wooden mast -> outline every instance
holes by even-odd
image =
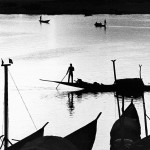
[[[143,101],[143,105],[144,115],[145,129],[146,138],[148,135],[148,130],[147,125],[146,112],[145,104],[144,93],[143,93],[142,97]]]
[[[9,59],[9,63],[10,62],[9,64],[4,64],[3,59],[2,62],[1,66],[5,67],[4,68],[4,150],[7,150],[8,146],[8,127],[9,123],[8,112],[8,66],[12,65],[10,63],[12,63],[12,60]]]
[[[113,63],[114,77],[115,83],[116,81],[116,75],[115,62],[117,60],[111,60]]]

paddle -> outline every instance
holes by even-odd
[[[66,76],[68,74],[66,74],[61,81],[62,82]],[[61,83],[59,83],[56,88],[57,89],[60,84]]]

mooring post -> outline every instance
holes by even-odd
[[[139,65],[140,69],[139,74],[140,76],[140,80],[141,78],[141,69],[142,65]]]
[[[7,150],[8,146],[8,141],[9,143],[8,136],[8,124],[9,124],[8,120],[9,122],[8,118],[9,120],[8,115],[8,66],[10,66],[12,62],[11,58],[9,61],[10,62],[9,64],[4,64],[3,59],[2,62],[1,66],[5,67],[4,68],[4,79],[5,77],[4,82],[4,150]]]
[[[111,60],[113,63],[114,77],[115,83],[116,81],[116,75],[115,62],[117,60]]]
[[[143,102],[143,106],[144,116],[145,130],[146,138],[148,135],[148,130],[147,125],[146,112],[145,101],[144,96],[144,92],[142,95]]]

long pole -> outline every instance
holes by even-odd
[[[68,74],[66,74],[61,81],[62,82],[66,76]],[[60,84],[61,83],[59,83],[56,88],[57,89]]]
[[[141,69],[142,65],[139,65],[140,69],[139,74],[140,76],[140,80],[141,78]]]
[[[142,97],[143,101],[143,106],[144,112],[144,116],[145,128],[145,132],[147,138],[148,135],[148,130],[147,125],[146,112],[145,104],[144,93],[143,93]]]
[[[119,120],[121,115],[120,111],[119,98],[118,94],[116,92],[117,102],[118,110]]]
[[[7,150],[8,146],[8,126],[9,122],[8,117],[8,66],[10,66],[10,64],[4,64],[3,59],[2,61],[2,65],[0,65],[4,67],[4,150]]]
[[[111,60],[113,63],[114,76],[114,78],[115,82],[116,80],[116,75],[115,62],[117,60]]]
[[[7,150],[8,146],[8,66],[11,64],[7,64],[5,65],[4,66],[4,75],[5,79],[4,92],[4,139],[5,137],[4,144],[4,150]]]

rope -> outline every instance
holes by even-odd
[[[147,115],[146,115],[149,120],[150,120],[150,117]]]
[[[20,92],[11,74],[9,70],[8,70],[11,77],[18,92],[25,107],[27,111],[32,122],[36,130],[37,130],[37,128],[30,113],[26,105]]]

